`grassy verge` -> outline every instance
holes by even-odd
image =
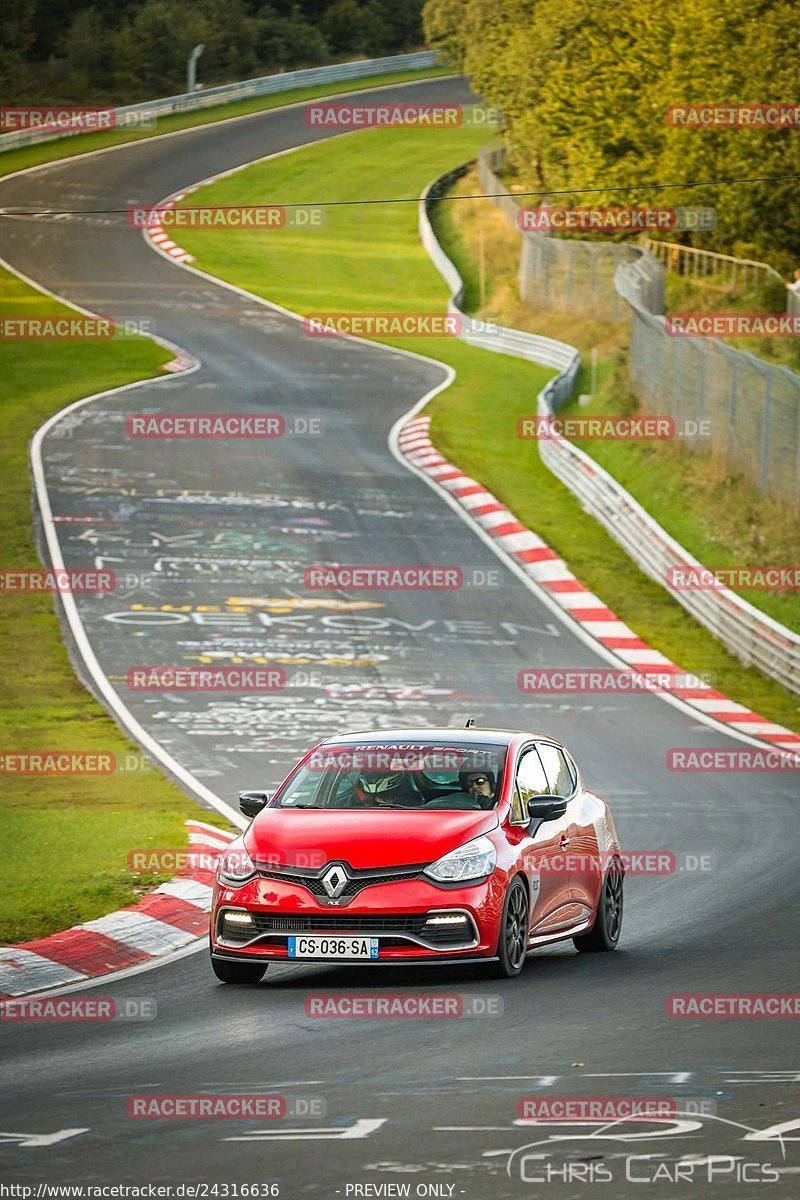
[[[587,585],[598,592],[641,636],[690,669],[715,672],[720,689],[780,722],[800,724],[800,704],[782,688],[738,663],[661,589],[634,568],[626,555],[540,462],[535,443],[520,443],[515,436],[516,418],[532,414],[534,398],[547,374],[541,368],[445,339],[386,339],[449,363],[459,372],[455,384],[432,403],[433,435],[441,450],[487,486],[558,550]],[[419,244],[414,205],[329,208],[327,226],[312,233],[283,229],[268,241],[237,230],[184,231],[181,240],[203,269],[302,313],[318,311],[442,311],[446,299],[444,285]],[[290,192],[299,202],[318,199],[320,177],[330,200],[416,195],[434,177],[472,156],[485,134],[465,126],[457,130],[382,129],[254,166],[203,190],[203,201],[214,204],[255,203],[266,187]],[[440,207],[439,226],[453,254],[475,286],[475,265],[455,226],[457,204]]]
[[[769,500],[740,475],[729,472],[712,459],[670,442],[578,442],[580,446],[611,473],[675,539],[708,566],[794,564],[800,542],[800,517],[775,500]],[[520,240],[498,208],[489,201],[453,202],[443,206],[440,228],[467,284],[467,301],[474,311],[492,315],[503,324],[563,339],[581,349],[584,365],[575,394],[591,391],[588,363],[591,350],[597,350],[597,390],[588,410],[579,409],[575,398],[563,411],[601,417],[637,412],[639,403],[629,387],[627,365],[628,325],[554,311],[535,311],[519,298],[516,282]],[[800,630],[800,594],[744,590],[740,594],[756,607],[795,630]],[[693,294],[704,290],[678,277],[668,276],[673,310],[712,307]],[[489,266],[484,275],[485,284],[482,298],[477,264],[481,237]],[[480,191],[473,173],[458,182],[454,195]],[[757,311],[756,294],[738,296],[739,306]],[[707,289],[719,309],[734,309],[734,303]]]
[[[203,813],[155,769],[136,769],[105,776],[73,775],[47,778],[3,773],[3,800],[0,813],[4,887],[0,892],[0,944],[29,940],[102,915],[134,900],[163,876],[133,877],[127,869],[127,852],[138,847],[183,847],[187,842],[183,820]],[[86,394],[157,374],[170,354],[144,338],[108,341],[6,341],[0,398],[4,432],[0,445],[0,568],[18,571],[40,568],[33,538],[28,444],[35,430],[53,413]],[[0,592],[0,655],[5,666],[0,677],[0,754],[50,750],[106,753],[130,768],[141,756],[76,678],[65,649],[52,597]],[[0,272],[0,304],[4,315],[26,317],[54,314],[56,304],[5,272]]]
[[[0,154],[0,177],[31,166],[81,154],[115,145],[144,140],[166,133],[198,126],[330,95],[452,74],[452,68],[437,67],[424,70],[366,77],[361,79],[293,90],[275,95],[255,97],[232,103],[215,105],[201,110],[160,117],[155,129],[125,129],[83,134],[38,145],[23,147]]]

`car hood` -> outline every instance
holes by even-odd
[[[252,857],[285,866],[320,868],[332,861],[343,861],[356,869],[394,867],[430,863],[467,841],[498,826],[497,811],[421,810],[368,812],[339,809],[334,811],[267,808],[258,815],[244,835],[246,848]]]

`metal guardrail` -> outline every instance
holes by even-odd
[[[539,440],[540,457],[553,474],[576,495],[585,511],[594,517],[650,578],[665,588],[669,568],[702,568],[702,564],[665,531],[620,484],[591,457],[562,436]],[[759,610],[728,588],[703,591],[669,591],[673,597],[745,664],[753,667],[800,695],[800,636]],[[559,373],[537,396],[537,415],[549,418],[572,392],[581,361],[577,350],[565,343],[515,330],[503,329],[501,338],[483,335],[466,338],[483,349],[500,350],[542,365],[559,367]],[[459,313],[465,285],[459,273],[436,239],[429,217],[430,204],[467,169],[466,165],[434,182],[424,193],[419,208],[419,226],[422,243],[451,290],[449,311]],[[663,323],[663,317],[648,315],[650,320]]]
[[[566,439],[540,442],[540,455],[547,466],[579,499],[583,508],[600,522],[643,571],[658,584],[665,586],[669,568],[705,568],[660,526],[616,480],[585,453]],[[746,665],[755,667],[793,692],[800,695],[800,636],[751,605],[737,594],[726,588],[706,591],[669,591],[676,600]],[[539,415],[549,415],[548,407],[540,402]]]
[[[737,257],[681,244],[656,240],[645,235],[640,243],[670,270],[676,271],[693,281],[708,282],[719,277],[719,288],[753,287],[762,279],[774,279],[783,284],[784,280],[780,273],[767,263]]]
[[[343,63],[276,74],[112,109],[117,127],[135,127],[142,124],[145,118],[197,110],[258,96],[281,93],[295,89],[333,82],[355,80],[368,76],[424,69],[437,65],[438,55],[431,50],[416,53]],[[82,130],[39,128],[13,131],[0,135],[0,152],[31,144],[69,136],[81,136]]]
[[[580,355],[576,348],[554,339],[500,326],[494,326],[487,332],[482,324],[464,313],[461,307],[464,291],[464,283],[456,267],[445,253],[437,239],[430,220],[429,209],[438,197],[469,169],[464,165],[435,180],[423,193],[419,207],[419,232],[424,247],[450,289],[451,294],[447,311],[461,318],[461,336],[465,341],[482,349],[508,354],[557,370],[559,374],[542,389],[553,408],[558,407],[571,394],[580,366]]]

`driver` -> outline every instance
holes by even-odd
[[[480,770],[460,771],[459,776],[459,784],[462,791],[471,796],[493,798],[495,787],[495,778],[492,772]]]
[[[414,791],[407,772],[383,775],[375,774],[360,774],[354,785],[355,796],[359,803],[365,806],[387,806],[400,805],[404,807],[419,805],[419,798]]]

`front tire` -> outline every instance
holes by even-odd
[[[594,925],[590,932],[573,938],[574,945],[579,952],[602,952],[615,950],[620,939],[623,911],[623,871],[620,863],[615,858],[612,862],[604,879],[598,904],[598,910]]]
[[[506,894],[501,923],[501,928],[498,945],[498,962],[493,964],[495,977],[512,978],[520,974],[525,962],[529,938],[530,912],[527,888],[518,876],[512,882]]]
[[[241,962],[212,958],[212,968],[216,976],[221,982],[229,984],[256,984],[262,979],[267,969],[267,965],[262,965],[258,963]]]

